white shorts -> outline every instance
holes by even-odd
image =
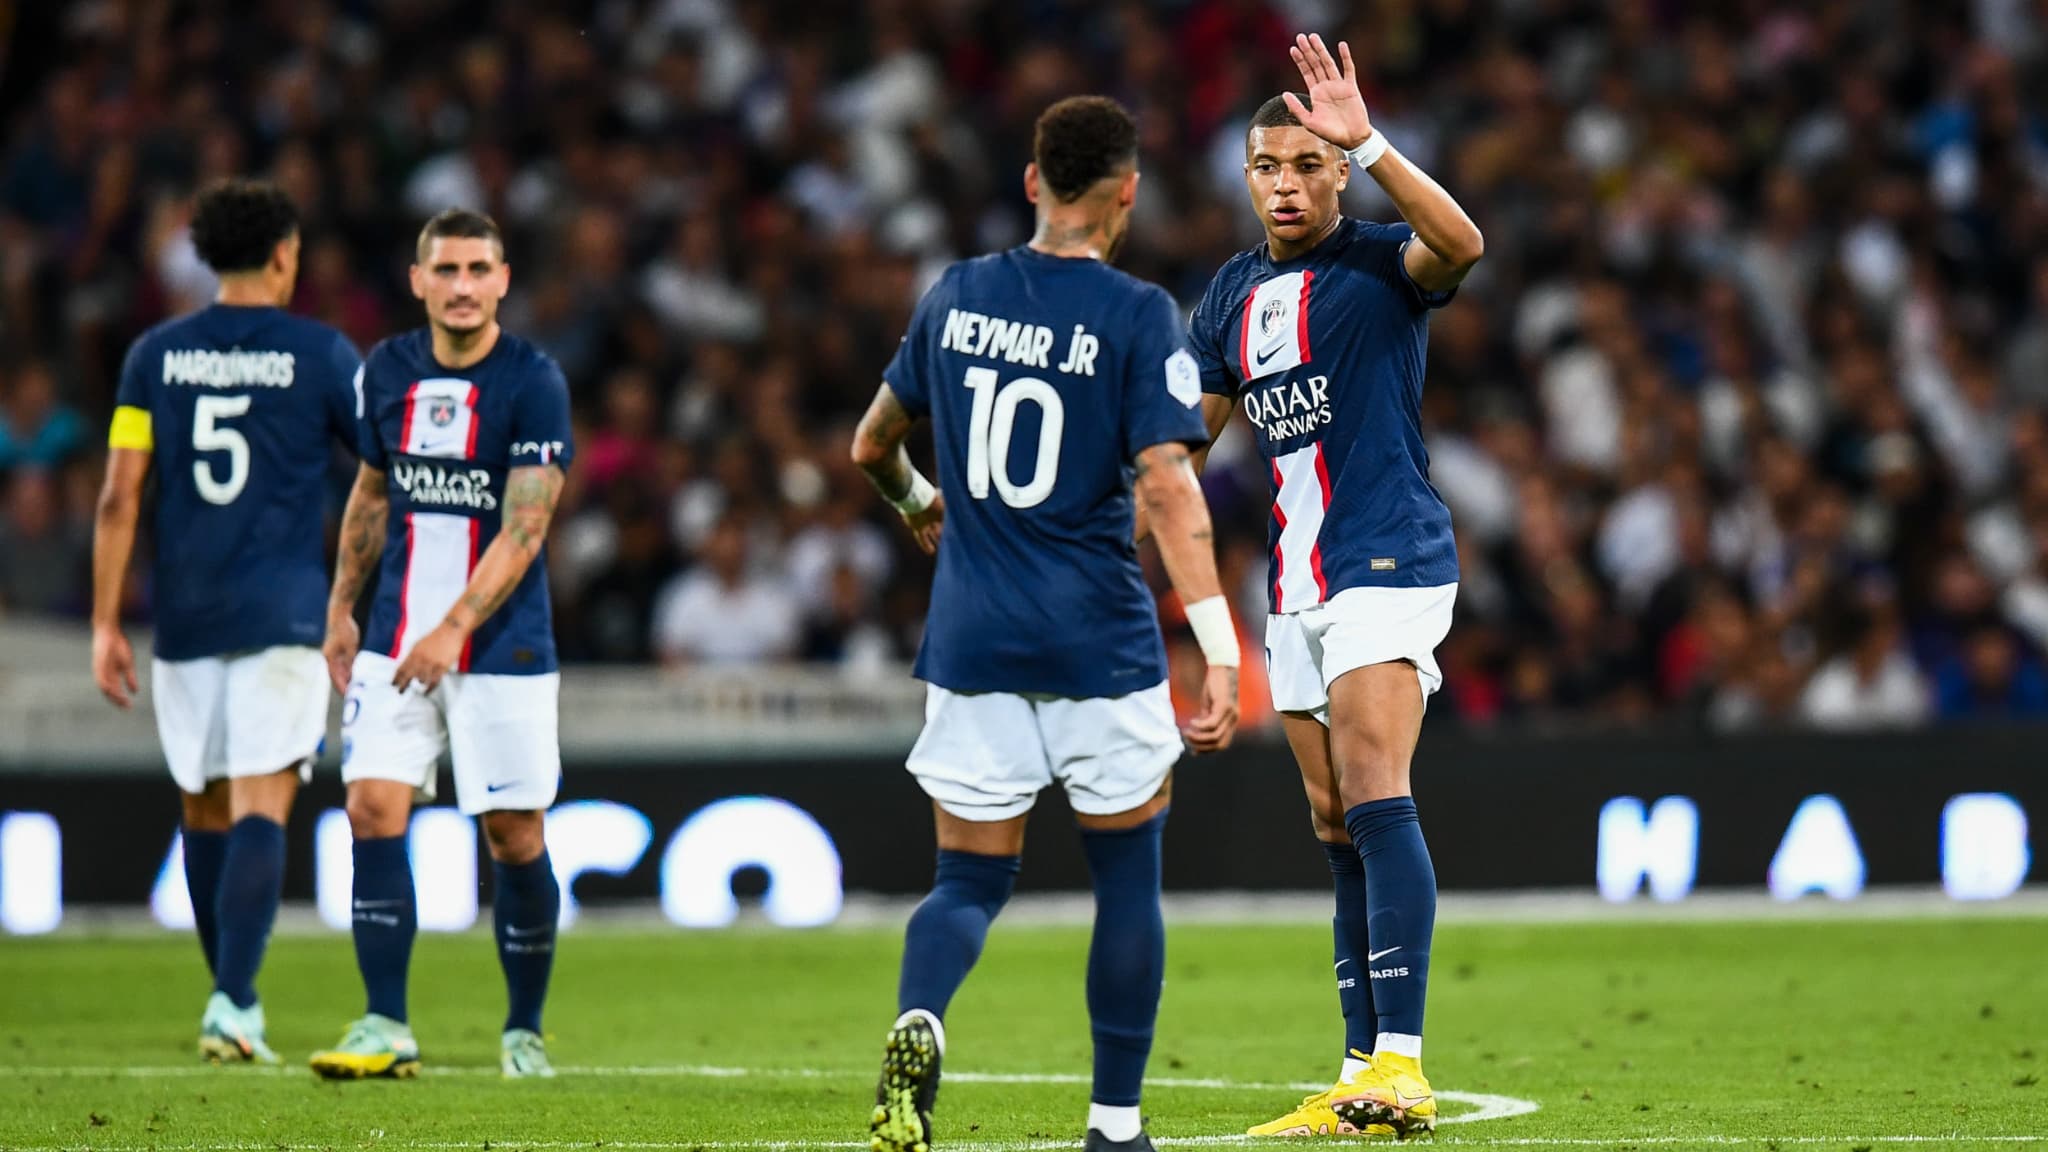
[[[924,791],[947,812],[967,821],[994,822],[1028,813],[1039,791],[1056,781],[1064,785],[1072,810],[1087,815],[1115,815],[1140,807],[1158,792],[1183,749],[1166,683],[1119,697],[1075,699],[1037,694],[958,693],[936,685],[928,685],[925,725],[906,763]]]
[[[1328,726],[1328,687],[1340,676],[1361,667],[1404,660],[1415,666],[1424,702],[1441,687],[1442,675],[1433,653],[1450,629],[1458,584],[1431,587],[1358,587],[1342,590],[1329,600],[1294,613],[1269,616],[1266,639],[1269,683],[1274,709],[1281,712],[1309,713]]]
[[[451,752],[458,808],[464,813],[546,810],[555,802],[561,773],[558,728],[559,673],[508,675],[449,672],[430,694],[414,686],[402,693],[391,685],[398,661],[380,653],[360,652],[353,667],[350,690],[343,707],[343,780],[382,779],[413,785],[423,802],[435,797],[437,760],[445,747]]]
[[[154,660],[151,686],[155,720],[170,773],[182,792],[202,794],[210,781],[263,775],[297,768],[306,779],[325,733],[330,693],[325,662],[319,649],[297,646],[278,646],[240,655],[179,661]]]

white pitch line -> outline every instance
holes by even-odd
[[[1801,1144],[2041,1144],[2047,1136],[1711,1136],[1521,1136],[1515,1139],[1466,1136],[1436,1140],[1436,1146],[1458,1148],[1614,1148],[1631,1144],[1705,1146],[1753,1146]],[[432,1152],[476,1152],[486,1144],[510,1152],[603,1148],[642,1152],[681,1152],[686,1149],[713,1152],[779,1152],[801,1148],[869,1148],[866,1140],[522,1140],[384,1140],[381,1131],[357,1142],[364,1148],[418,1148]],[[225,1152],[275,1152],[292,1144],[271,1141],[260,1144],[71,1144],[62,1152],[180,1152],[216,1148]],[[1072,1152],[1074,1140],[949,1140],[941,1146],[948,1152]],[[1222,1146],[1265,1146],[1293,1148],[1286,1140],[1252,1140],[1247,1136],[1154,1136],[1158,1148],[1216,1148]]]
[[[853,1069],[764,1069],[711,1065],[637,1065],[629,1066],[561,1066],[558,1075],[603,1078],[711,1078],[821,1079],[864,1078],[872,1073]],[[9,1067],[0,1064],[0,1075],[27,1078],[176,1078],[254,1074],[274,1076],[307,1075],[301,1068],[269,1066],[226,1069],[196,1064],[156,1067],[88,1066]],[[1508,1118],[1539,1111],[1538,1102],[1502,1095],[1441,1090],[1436,1093],[1441,1101],[1471,1105],[1472,1111],[1442,1118],[1441,1123],[1468,1123]],[[1278,1092],[1316,1091],[1326,1086],[1319,1082],[1249,1082],[1215,1078],[1152,1077],[1143,1082],[1151,1088]],[[962,1071],[945,1073],[946,1080],[956,1083],[1036,1085],[1078,1085],[1091,1083],[1089,1076],[1067,1073],[1009,1073]],[[482,1066],[429,1066],[422,1071],[429,1076],[499,1076],[499,1069]],[[706,1149],[727,1146],[702,1142]],[[950,1143],[948,1147],[967,1149],[967,1145]],[[1227,1136],[1226,1142],[1243,1139]]]

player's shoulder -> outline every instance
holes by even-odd
[[[558,361],[537,343],[501,330],[499,356],[502,364],[522,381],[540,386],[566,388],[566,377]]]
[[[430,338],[426,328],[421,327],[394,334],[385,338],[372,347],[364,358],[366,375],[374,377],[384,371],[408,371],[418,365],[425,350],[430,350]]]
[[[1211,278],[1194,312],[1193,320],[1197,324],[1220,322],[1227,317],[1234,305],[1247,296],[1254,285],[1263,278],[1266,265],[1264,244],[1238,252],[1228,259]]]
[[[1385,223],[1353,217],[1346,217],[1349,234],[1346,239],[1347,253],[1356,254],[1369,254],[1405,244],[1413,235],[1413,228],[1405,222],[1398,221]]]

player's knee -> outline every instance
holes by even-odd
[[[493,860],[508,864],[525,864],[539,857],[544,849],[544,820],[540,812],[501,812],[486,813],[482,819],[483,831]]]
[[[1392,743],[1359,735],[1346,739],[1333,739],[1333,751],[1341,783],[1342,801],[1337,808],[1408,792],[1409,755]],[[1336,823],[1342,827],[1342,812],[1336,811]]]
[[[226,832],[233,823],[227,781],[215,781],[202,793],[182,793],[182,822],[184,828],[197,832]]]
[[[1320,842],[1342,844],[1349,843],[1349,834],[1343,821],[1341,807],[1335,796],[1317,797],[1311,805],[1311,819],[1314,835]]]
[[[409,814],[410,795],[400,800],[378,789],[350,787],[344,806],[354,839],[380,839],[403,834]]]

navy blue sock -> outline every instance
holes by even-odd
[[[1160,904],[1162,832],[1167,814],[1163,812],[1133,829],[1111,832],[1083,830],[1082,838],[1091,873],[1096,905],[1087,974],[1087,995],[1094,1045],[1092,1103],[1115,1107],[1136,1107],[1151,1045],[1162,985],[1165,955],[1165,933]]]
[[[993,856],[940,849],[933,889],[912,915],[907,926],[898,995],[899,1013],[919,1007],[942,1019],[951,999],[981,953],[989,927],[1011,894],[1022,861],[1020,856]]]
[[[505,1028],[539,1032],[553,957],[561,893],[546,849],[535,859],[524,864],[495,863],[494,921],[500,961],[506,980],[509,1004]]]
[[[1368,967],[1373,980],[1372,997],[1380,1032],[1420,1037],[1422,1033],[1430,952],[1437,898],[1436,880],[1412,796],[1398,796],[1361,804],[1347,810],[1345,824],[1366,868],[1367,899],[1370,906]]]
[[[367,1011],[402,1022],[407,1020],[406,989],[410,955],[417,926],[415,895],[405,835],[354,841],[353,850],[354,867],[352,928],[357,960],[367,992]]]
[[[282,825],[264,816],[250,815],[238,820],[228,832],[216,903],[217,937],[216,989],[227,995],[238,1008],[248,1008],[257,1002],[254,984],[278,910],[284,869],[285,833]]]
[[[218,928],[216,916],[217,896],[227,847],[228,833],[187,828],[182,829],[181,840],[185,881],[194,918],[196,932],[211,974],[218,970]]]
[[[1345,1029],[1345,1059],[1355,1052],[1368,1056],[1372,1053],[1378,1029],[1371,982],[1366,973],[1366,957],[1369,953],[1368,932],[1369,906],[1365,873],[1360,855],[1350,843],[1324,843],[1335,891],[1335,916],[1333,922],[1335,974]]]

